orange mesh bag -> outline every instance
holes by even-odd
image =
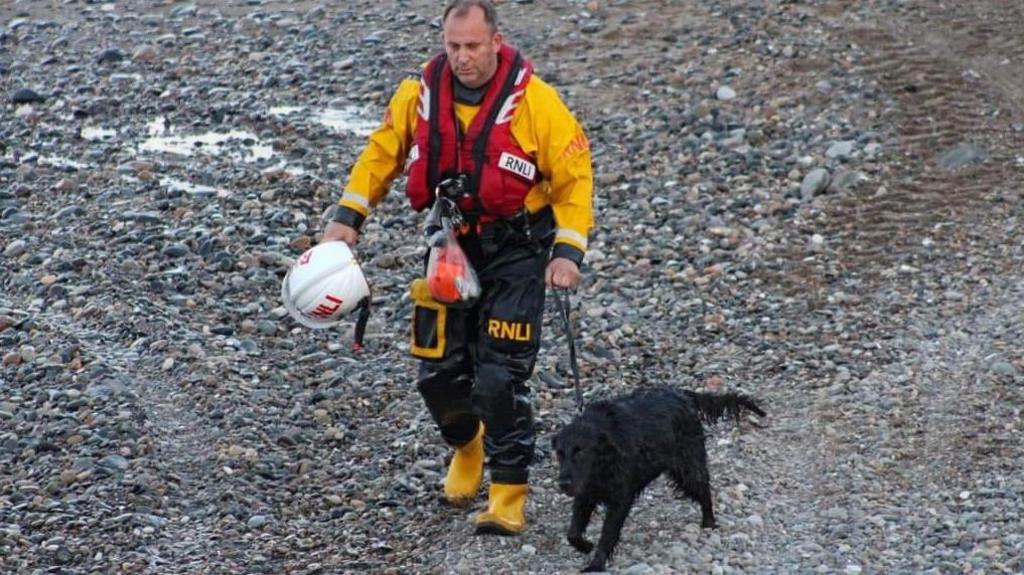
[[[454,232],[449,228],[436,233],[433,239],[427,269],[427,281],[430,294],[436,301],[451,305],[455,304],[470,305],[479,297],[481,289],[477,276],[463,249],[459,245]]]

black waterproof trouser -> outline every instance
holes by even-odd
[[[528,468],[534,457],[535,431],[527,381],[533,370],[539,347],[545,294],[544,275],[553,238],[554,225],[550,210],[546,209],[517,225],[501,221],[459,238],[477,273],[482,287],[480,299],[471,307],[444,306],[435,302],[416,301],[414,310],[413,353],[421,358],[417,386],[445,441],[456,448],[473,440],[481,420],[485,426],[485,450],[491,481],[495,483],[520,484],[528,482]]]

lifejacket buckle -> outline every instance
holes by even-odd
[[[460,173],[442,180],[438,183],[435,192],[435,197],[445,197],[453,200],[457,200],[468,194],[467,188],[468,178],[467,174]]]

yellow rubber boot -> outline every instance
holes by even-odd
[[[492,483],[489,490],[489,505],[487,511],[480,513],[476,519],[476,534],[519,535],[525,528],[524,508],[526,503],[528,488],[527,484],[500,484]]]
[[[464,446],[457,448],[450,464],[444,484],[444,497],[447,502],[460,507],[469,505],[478,493],[483,477],[484,455],[483,439],[484,435],[484,426],[481,422],[475,437]]]

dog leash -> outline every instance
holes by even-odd
[[[571,303],[568,290],[556,288],[553,291],[559,312],[562,317],[569,347],[570,363],[570,368],[574,378],[576,407],[578,412],[582,413],[584,407],[584,403],[579,374],[576,352],[575,339],[570,320],[569,313]],[[562,298],[564,294],[565,302]]]
[[[370,313],[372,295],[367,295],[360,303],[358,307],[359,311],[354,331],[354,339],[352,347],[353,351],[357,353],[363,351],[364,347],[364,336]]]

